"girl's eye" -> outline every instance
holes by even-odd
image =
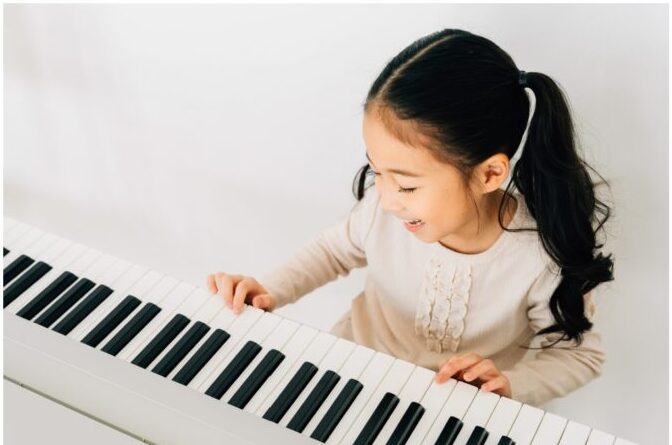
[[[404,188],[400,186],[398,191],[401,193],[412,193],[418,188]],[[381,176],[381,174],[372,170],[373,169],[369,169],[367,173],[372,174],[376,176]]]

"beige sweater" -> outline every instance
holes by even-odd
[[[372,186],[343,221],[323,231],[286,263],[259,279],[260,283],[279,300],[279,306],[294,302],[300,297],[356,268],[368,266],[365,289],[352,300],[351,309],[331,328],[334,334],[432,370],[453,355],[474,352],[492,360],[510,381],[513,399],[537,406],[551,399],[565,395],[599,375],[605,358],[599,333],[594,330],[585,333],[580,348],[573,342],[563,341],[550,349],[534,351],[533,359],[522,360],[526,350],[518,346],[530,346],[534,332],[555,323],[547,303],[561,278],[556,266],[544,250],[536,232],[503,232],[490,248],[479,254],[461,254],[438,243],[425,243],[406,230],[401,221],[381,208],[376,190]],[[519,206],[508,228],[537,227],[521,195],[515,194]],[[586,295],[586,316],[593,321],[595,310],[592,291]],[[554,333],[543,337],[541,345],[547,345],[561,335]]]

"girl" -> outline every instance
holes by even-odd
[[[595,311],[592,291],[601,283],[613,280],[611,257],[597,252],[596,233],[608,218],[610,208],[596,198],[587,165],[578,155],[569,107],[558,85],[545,74],[520,72],[509,55],[489,40],[462,30],[446,29],[417,40],[390,61],[372,85],[364,105],[363,134],[369,163],[358,171],[353,186],[357,202],[346,219],[321,233],[288,262],[259,280],[248,276],[214,273],[206,280],[211,291],[220,294],[234,311],[240,312],[245,302],[268,311],[287,304],[358,267],[369,266],[365,288],[352,302],[351,308],[333,327],[331,333],[435,371],[438,384],[454,377],[505,396],[537,406],[553,398],[562,396],[600,375],[604,357],[599,333],[591,329]],[[536,336],[543,336],[540,350],[530,361],[522,358]],[[522,149],[506,190],[501,188],[510,174],[510,160]],[[594,230],[598,212],[605,216]],[[366,181],[373,174],[375,188]]]

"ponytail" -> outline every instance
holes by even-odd
[[[569,109],[563,93],[552,79],[541,73],[528,73],[528,84],[536,98],[536,107],[521,155],[513,170],[512,181],[523,196],[531,214],[535,218],[540,239],[546,252],[561,269],[562,279],[552,295],[548,305],[557,323],[539,331],[537,335],[560,331],[564,333],[562,339],[573,339],[581,344],[582,332],[589,330],[593,324],[585,317],[583,296],[601,283],[613,280],[613,264],[612,255],[605,256],[596,250],[604,246],[596,242],[596,234],[610,216],[610,208],[595,196],[594,187],[588,169],[597,173],[580,158],[575,147],[575,133]],[[601,221],[597,217],[598,213],[605,217]]]

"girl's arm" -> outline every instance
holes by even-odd
[[[367,191],[363,199],[357,202],[347,217],[341,222],[326,229],[295,254],[290,260],[258,279],[269,293],[277,298],[277,307],[294,302],[304,295],[340,276],[347,276],[352,269],[366,266],[365,241],[372,226],[378,202],[378,196],[373,188]]]
[[[601,343],[601,336],[594,326],[591,330],[584,332],[582,344],[577,347],[575,341],[563,341],[550,348],[537,351],[534,359],[520,362],[511,369],[501,372],[509,379],[513,399],[536,406],[544,403],[551,399],[563,396],[584,385],[601,374],[605,356]],[[548,305],[551,294],[559,282],[560,276],[547,268],[533,286],[528,295],[528,314],[531,328],[536,332],[555,323]],[[584,296],[586,318],[594,323],[596,306],[593,300],[595,288]],[[545,335],[540,346],[547,346],[562,336],[561,332]]]

